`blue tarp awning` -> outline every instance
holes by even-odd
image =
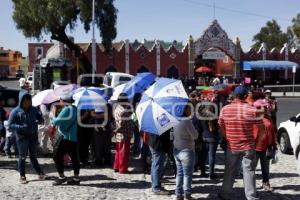
[[[263,70],[279,70],[292,69],[294,65],[295,66],[298,68],[299,67],[297,63],[289,61],[283,61],[265,60],[260,60],[256,61],[244,61],[243,64],[243,70]]]

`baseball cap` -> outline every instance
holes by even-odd
[[[266,93],[272,93],[271,90],[270,91],[269,89],[264,92]]]
[[[244,96],[248,94],[248,89],[246,87],[242,86],[238,86],[234,89],[233,94],[239,96]]]

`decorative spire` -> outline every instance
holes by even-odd
[[[190,36],[189,34],[188,43],[192,43],[193,42],[193,38],[191,34]]]

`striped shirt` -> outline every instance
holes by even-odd
[[[132,118],[132,113],[130,109],[129,108],[125,108],[121,105],[117,105],[114,111],[115,127],[116,138],[117,142],[121,142],[121,141],[129,139],[132,137],[134,129],[134,126]]]
[[[259,125],[263,124],[262,117],[257,117],[260,116],[255,108],[251,106],[244,101],[239,100],[235,99],[232,103],[222,108],[219,119],[219,125],[225,132],[227,143],[227,148],[233,151],[244,151],[251,150],[255,149],[255,140],[253,134],[253,129],[254,125]]]

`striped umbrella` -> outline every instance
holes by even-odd
[[[93,87],[87,88],[82,87],[74,91],[73,98],[75,102],[74,103],[75,106],[79,108],[77,109],[93,110],[97,108],[99,111],[99,107],[103,109],[104,112],[104,108],[107,103],[107,98],[105,95],[105,90],[100,88]]]
[[[139,104],[136,109],[137,116],[140,130],[148,132],[154,134],[159,135],[163,133],[178,124],[180,119],[183,115],[184,109],[188,102],[188,97],[183,86],[182,82],[178,80],[165,78],[159,78],[156,82],[145,91]]]

